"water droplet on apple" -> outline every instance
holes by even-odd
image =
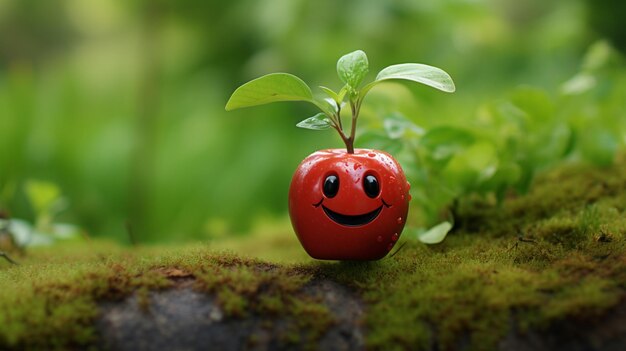
[[[405,196],[403,195],[401,195],[401,200],[404,200],[405,198]]]
[[[397,219],[397,223],[400,224],[401,224],[403,220],[402,217],[398,217]]]
[[[410,189],[411,189],[411,185],[410,182],[407,181],[407,188]]]
[[[356,170],[362,167],[361,164],[355,163],[353,167],[354,169],[355,170]]]
[[[382,242],[383,241],[383,237],[382,236],[378,236],[377,239],[378,242]]]
[[[368,156],[371,157],[376,157],[376,154],[372,153],[368,153]]]
[[[399,237],[398,233],[394,233],[391,238],[392,241],[395,242],[397,241]]]
[[[412,199],[412,197],[409,193],[408,197],[408,201],[411,201]]]
[[[391,251],[392,247],[393,249],[394,244],[392,243],[390,243],[387,247],[387,251]]]

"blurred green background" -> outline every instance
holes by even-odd
[[[338,57],[359,48],[369,55],[371,80],[385,66],[410,61],[442,67],[454,78],[458,91],[452,96],[419,86],[391,84],[377,89],[364,103],[363,131],[377,131],[376,116],[398,112],[424,130],[447,123],[468,126],[496,137],[508,129],[501,123],[481,123],[495,103],[514,97],[520,86],[529,86],[567,121],[568,145],[576,132],[601,125],[585,147],[585,133],[579,132],[582,148],[559,151],[557,156],[532,162],[539,169],[561,159],[589,155],[592,160],[609,157],[624,144],[624,67],[618,50],[626,47],[622,1],[540,0],[339,1],[247,0],[221,1],[5,0],[0,2],[0,212],[35,223],[38,215],[27,190],[29,181],[46,181],[57,186],[66,202],[55,220],[76,224],[93,236],[105,236],[127,243],[129,229],[138,243],[206,240],[230,234],[246,235],[264,221],[285,223],[288,185],[298,162],[317,149],[343,146],[333,131],[315,132],[295,128],[297,122],[318,112],[303,103],[283,103],[225,113],[224,105],[235,87],[260,75],[280,71],[296,74],[314,87],[324,85],[338,90],[341,86],[334,69]],[[535,134],[536,149],[553,139],[552,128],[548,134]],[[412,158],[399,156],[405,168],[411,174]],[[600,143],[609,156],[593,154]],[[357,148],[370,145],[357,139]],[[534,139],[522,129],[520,137]],[[564,88],[575,97],[563,97]],[[418,221],[419,209],[411,214]]]

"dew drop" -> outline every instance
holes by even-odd
[[[389,179],[389,180],[391,183],[395,182],[396,178],[394,176],[390,176]]]
[[[393,249],[394,244],[392,243],[390,243],[387,247],[387,251],[391,251],[392,247]]]
[[[399,237],[398,233],[394,233],[391,238],[392,241],[395,242],[397,241]]]
[[[408,197],[408,201],[411,201],[412,199],[412,197],[409,193]]]
[[[411,189],[411,185],[410,182],[407,182],[407,188],[410,189]]]
[[[398,217],[397,219],[397,223],[400,224],[402,223],[402,217]]]
[[[383,241],[383,237],[382,236],[378,236],[377,239],[378,242],[382,242]]]
[[[368,156],[374,158],[372,157],[376,157],[376,154],[372,153],[368,153]]]
[[[405,198],[405,196],[403,195],[401,195],[401,200],[404,200]]]
[[[353,167],[355,171],[356,170],[357,170],[362,167],[361,164],[355,163]]]

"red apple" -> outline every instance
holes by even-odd
[[[385,256],[398,240],[406,221],[410,199],[409,190],[410,186],[399,163],[386,152],[368,149],[355,149],[353,153],[349,153],[344,149],[328,149],[315,152],[302,161],[292,179],[289,195],[289,209],[292,225],[301,243],[308,254],[313,258],[329,260],[376,260]]]
[[[235,90],[226,105],[226,110],[248,107],[283,101],[304,101],[314,105],[322,111],[300,122],[295,126],[313,130],[335,129],[347,148],[316,151],[300,164],[292,180],[289,197],[289,211],[293,227],[302,245],[310,256],[320,259],[347,260],[373,260],[382,258],[391,250],[397,241],[406,222],[410,197],[408,182],[398,162],[390,155],[382,151],[354,148],[359,114],[364,98],[377,84],[390,80],[403,80],[424,84],[445,92],[455,92],[455,86],[450,76],[444,71],[436,67],[414,63],[399,64],[386,67],[378,73],[374,81],[361,85],[370,68],[365,51],[356,50],[341,57],[337,62],[337,73],[344,85],[337,93],[328,87],[319,86],[325,96],[315,96],[308,85],[298,77],[287,73],[271,73],[248,82]],[[350,106],[351,124],[343,124],[347,111]]]

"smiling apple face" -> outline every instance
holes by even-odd
[[[400,166],[393,157],[382,151],[366,149],[356,149],[354,154],[347,153],[345,149],[330,149],[316,152],[309,156],[299,165],[292,179],[289,196],[289,211],[294,230],[307,253],[314,258],[334,260],[373,260],[382,258],[391,250],[398,239],[406,222],[410,197],[409,192],[409,185]]]

